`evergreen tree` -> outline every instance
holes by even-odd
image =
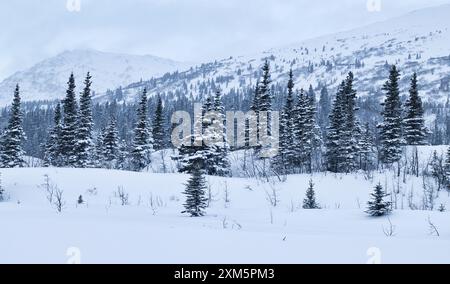
[[[224,109],[220,100],[221,96],[220,92],[217,92],[214,100],[209,97],[203,106],[202,116],[195,119],[195,124],[201,129],[202,135],[193,134],[185,138],[186,142],[181,145],[178,150],[178,154],[171,158],[177,161],[179,172],[192,174],[196,165],[202,165],[207,175],[228,176],[230,173],[230,165],[227,154],[229,147],[226,141],[225,133],[223,127],[223,123],[225,119]]]
[[[272,109],[272,105],[273,97],[271,87],[271,82],[272,82],[270,74],[270,66],[268,61],[266,60],[262,68],[263,74],[262,80],[260,85],[259,86],[260,106],[259,111],[263,111],[270,112]]]
[[[354,76],[350,71],[345,81],[345,109],[346,117],[343,131],[343,135],[344,143],[342,144],[345,155],[345,170],[349,172],[357,168],[358,163],[359,151],[359,142],[361,130],[360,127],[359,122],[356,117],[356,111],[358,110],[356,106],[356,97],[357,93],[353,86]]]
[[[357,107],[356,106],[356,92],[353,87],[354,77],[351,71],[339,87],[330,117],[330,125],[328,129],[326,142],[327,144],[327,169],[333,172],[350,172],[356,169],[359,165],[358,160],[360,153],[360,148],[361,128],[358,120],[356,116]]]
[[[24,158],[24,151],[22,147],[22,143],[25,139],[25,134],[23,130],[22,121],[21,105],[20,90],[19,85],[17,85],[14,93],[14,97],[13,102],[11,108],[10,115],[8,123],[1,140],[0,151],[0,163],[2,167],[8,168],[23,167],[25,163]]]
[[[372,200],[368,202],[368,208],[366,212],[368,214],[374,217],[378,217],[386,215],[390,213],[391,211],[391,202],[385,201],[384,199],[390,195],[384,192],[382,187],[379,183],[375,188],[375,192],[371,194],[372,198]]]
[[[164,118],[163,107],[162,100],[160,96],[158,96],[157,104],[153,121],[153,131],[152,129],[154,143],[153,146],[154,150],[158,151],[164,149],[166,145],[165,140]]]
[[[411,86],[409,92],[409,98],[405,105],[407,110],[406,116],[404,120],[404,133],[406,141],[408,145],[427,145],[426,141],[427,131],[425,127],[425,122],[423,117],[424,113],[421,99],[419,95],[417,83],[417,75],[418,74],[414,73],[411,82]]]
[[[107,128],[105,127],[100,130],[96,138],[95,148],[94,155],[95,159],[94,166],[99,168],[104,167],[105,163],[104,154],[104,141],[106,134]]]
[[[343,81],[340,86],[336,95],[336,98],[332,110],[330,114],[330,125],[328,129],[326,142],[327,148],[326,157],[327,169],[332,172],[346,172],[345,165],[344,165],[346,154],[342,149],[344,145],[344,127],[346,119],[345,112],[345,82]]]
[[[76,166],[77,159],[77,155],[75,147],[77,143],[78,125],[77,103],[76,100],[75,89],[76,87],[73,72],[70,76],[68,83],[68,88],[66,92],[66,96],[63,102],[63,110],[64,112],[63,125],[61,133],[60,145],[61,147],[60,151],[62,159],[62,166]]]
[[[122,140],[122,141],[119,142],[118,156],[117,158],[116,169],[121,170],[125,170],[129,169],[128,158],[128,150],[126,142]]]
[[[186,201],[184,205],[185,209],[182,213],[188,213],[192,217],[200,217],[205,215],[205,211],[204,211],[207,207],[207,198],[205,197],[206,185],[206,181],[202,171],[202,167],[201,164],[195,164],[190,178],[186,186],[186,189],[184,193],[186,196]]]
[[[386,98],[383,104],[384,108],[382,114],[384,122],[379,126],[380,130],[381,142],[380,157],[381,161],[386,164],[391,164],[400,160],[402,151],[402,147],[403,142],[402,137],[402,129],[401,106],[399,86],[399,73],[395,65],[393,65],[390,71],[389,79],[384,85],[383,89],[386,93]]]
[[[364,127],[364,128],[360,142],[359,148],[360,150],[360,169],[364,170],[365,171],[370,170],[373,166],[373,164],[375,156],[374,148],[375,146],[373,140],[373,135],[370,129],[369,124],[370,123],[366,123]]]
[[[5,196],[5,189],[4,189],[2,184],[1,173],[0,174],[0,202],[1,202],[5,201],[6,197]]]
[[[325,138],[326,136],[326,132],[329,125],[329,117],[331,110],[331,104],[327,88],[323,87],[321,90],[320,95],[319,105],[318,112],[318,123],[324,136]]]
[[[95,146],[93,140],[92,135],[93,127],[91,94],[92,76],[88,72],[85,81],[85,86],[80,98],[80,109],[79,113],[78,126],[77,141],[75,146],[76,150],[77,159],[75,164],[77,167],[84,168],[93,166],[94,161],[92,155]]]
[[[44,164],[47,166],[61,166],[61,144],[62,120],[61,105],[62,104],[58,103],[55,108],[54,113],[54,124],[53,128],[50,133],[45,146],[45,151]]]
[[[311,180],[310,179],[308,189],[306,193],[306,197],[303,202],[303,209],[320,209],[320,205],[316,202],[314,187],[313,181]]]
[[[297,166],[304,171],[308,172],[312,172],[313,157],[320,146],[321,145],[320,130],[316,122],[316,113],[315,98],[309,95],[305,94],[303,90],[301,90],[294,112],[294,127],[295,143],[294,143],[297,159]]]
[[[137,113],[137,122],[134,131],[134,136],[132,149],[131,153],[131,157],[132,169],[135,171],[141,171],[151,163],[152,142],[151,135],[149,130],[148,117],[148,106],[147,91],[145,88],[138,106]]]
[[[206,117],[206,122],[210,125],[204,132],[204,138],[208,138],[215,142],[209,147],[212,148],[214,158],[212,167],[214,168],[214,175],[223,176],[228,176],[230,173],[230,163],[228,159],[229,145],[227,141],[225,126],[226,120],[225,113],[225,109],[221,100],[222,96],[220,91],[217,91],[214,98],[212,109],[214,113],[214,121],[208,121]]]
[[[102,148],[103,152],[102,155],[105,166],[109,169],[116,168],[117,161],[119,156],[119,140],[117,127],[116,120],[113,116],[108,126],[105,131],[102,144]]]
[[[446,168],[444,158],[442,155],[438,155],[437,151],[434,151],[433,154],[432,159],[430,163],[431,169],[431,175],[435,180],[437,184],[437,190],[439,191],[443,188],[441,187],[446,187],[447,180],[446,173]]]
[[[295,139],[293,131],[294,130],[295,120],[294,111],[295,107],[294,96],[294,86],[293,73],[291,69],[289,73],[289,78],[287,88],[287,96],[285,104],[281,114],[280,129],[280,144],[279,155],[276,160],[277,166],[278,168],[282,168],[284,172],[291,172],[295,165],[296,156],[294,139]]]
[[[447,187],[450,192],[450,146],[447,152],[446,163],[446,171],[447,183]]]

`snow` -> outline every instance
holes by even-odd
[[[409,210],[406,197],[413,190],[414,202],[419,205],[423,196],[422,179],[408,176],[405,182],[397,180],[394,173],[389,171],[375,172],[370,180],[362,173],[339,175],[327,173],[288,176],[286,182],[266,182],[255,179],[206,177],[213,196],[213,201],[204,218],[190,218],[180,213],[183,209],[185,183],[189,176],[173,173],[161,174],[149,172],[138,173],[97,169],[26,168],[22,169],[1,169],[2,183],[9,197],[7,202],[0,203],[0,263],[65,263],[71,260],[70,252],[75,248],[83,263],[362,263],[377,260],[383,263],[450,263],[450,212]],[[390,192],[400,184],[398,207],[390,217],[370,218],[364,211],[370,194],[378,182]],[[49,203],[43,186],[44,175],[48,175],[52,183],[62,190],[66,205],[61,214]],[[300,210],[309,179],[313,180],[318,201],[323,210]],[[421,161],[425,161],[434,150],[443,151],[446,147],[419,147]],[[116,193],[120,186],[129,196],[129,205],[123,207]],[[435,202],[450,208],[450,194],[443,191]],[[277,207],[272,207],[267,198],[275,190],[280,201]],[[395,227],[395,235],[388,238],[382,230],[389,228],[389,219]],[[428,219],[439,229],[440,237],[430,233]],[[85,205],[76,205],[79,194],[85,201]],[[230,202],[225,202],[226,191]]]
[[[68,79],[72,71],[75,74],[77,87],[80,91],[87,72],[91,72],[93,79],[92,90],[97,93],[105,92],[109,89],[113,90],[118,87],[125,85],[144,79],[161,76],[168,72],[181,71],[188,68],[190,64],[148,55],[143,56],[111,53],[103,52],[91,49],[78,49],[64,52],[54,57],[45,60],[26,70],[18,72],[0,82],[0,105],[3,106],[10,103],[15,85],[20,83],[22,100],[24,101],[54,100],[63,98],[66,88]]]
[[[388,70],[384,63],[397,64],[402,75],[400,84],[402,95],[407,94],[411,77],[414,72],[418,72],[420,93],[424,101],[446,103],[449,93],[440,89],[442,81],[447,81],[450,70],[448,47],[450,43],[450,22],[447,18],[450,13],[450,4],[436,7],[422,9],[403,16],[345,32],[323,36],[281,47],[273,48],[259,53],[235,56],[210,62],[203,67],[197,66],[185,72],[177,79],[161,79],[156,86],[149,85],[149,96],[164,92],[173,92],[177,90],[192,93],[194,98],[200,95],[201,89],[197,87],[206,82],[213,81],[225,94],[233,90],[243,90],[254,85],[258,79],[255,75],[266,59],[270,59],[272,80],[276,83],[287,84],[289,69],[293,69],[296,87],[306,89],[310,86],[326,85],[329,89],[330,94],[334,94],[338,85],[350,71],[354,72],[356,81],[355,85],[359,97],[379,94],[388,76]],[[142,84],[132,84],[123,88],[127,91],[127,102],[134,101],[140,91]],[[355,68],[355,59],[364,62],[364,67]],[[331,71],[322,63],[330,60],[333,66]],[[233,78],[225,83],[218,83],[219,79],[226,77]],[[310,64],[314,65],[313,73],[307,70]],[[183,89],[185,85],[189,86],[187,90]],[[421,57],[416,59],[417,54]]]

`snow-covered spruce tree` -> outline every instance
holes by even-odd
[[[294,84],[293,73],[291,69],[289,73],[289,78],[287,86],[287,95],[284,107],[281,114],[280,127],[280,135],[279,154],[275,160],[276,168],[280,170],[284,173],[292,173],[295,166],[295,161],[296,155],[294,145],[294,135],[293,131],[295,122],[294,111],[295,106],[294,97]]]
[[[80,106],[78,122],[77,135],[77,139],[75,147],[77,156],[75,166],[82,168],[92,167],[94,163],[93,158],[93,154],[95,146],[93,140],[92,134],[93,126],[91,94],[92,77],[88,72],[84,84],[85,84],[84,89],[81,95],[80,100]]]
[[[136,171],[140,171],[147,167],[151,162],[152,142],[151,133],[149,128],[148,113],[148,106],[147,91],[148,90],[144,89],[137,110],[137,122],[134,131],[134,135],[132,148],[131,153],[131,164],[132,170]]]
[[[0,174],[0,202],[1,202],[5,201],[6,197],[5,196],[5,189],[3,187],[1,173]]]
[[[411,82],[411,86],[409,92],[409,98],[406,103],[406,115],[404,119],[404,133],[405,139],[408,145],[425,145],[427,144],[426,140],[427,132],[425,125],[425,121],[423,117],[424,112],[421,99],[419,95],[417,81],[417,75],[418,74],[414,73]]]
[[[321,88],[318,112],[318,123],[321,129],[321,131],[324,137],[328,136],[326,135],[327,129],[329,125],[329,117],[331,110],[331,102],[329,96],[328,91],[326,87]]]
[[[109,169],[113,169],[117,167],[117,162],[119,155],[119,140],[117,127],[116,120],[113,116],[108,126],[105,131],[102,144],[103,151],[102,156],[103,156],[104,166]]]
[[[157,151],[160,150],[164,149],[166,145],[165,136],[164,115],[164,111],[161,97],[159,96],[158,96],[156,108],[152,126],[153,140],[154,141],[153,145],[153,149]]]
[[[299,169],[304,165],[305,161],[306,152],[304,148],[304,144],[303,144],[306,131],[306,119],[308,104],[308,99],[302,88],[298,96],[297,101],[295,105],[293,114],[294,118],[294,123],[292,133],[293,131],[294,138],[295,162],[295,167]]]
[[[439,191],[443,188],[441,187],[446,187],[447,180],[446,173],[445,159],[442,155],[438,155],[437,151],[434,151],[433,154],[431,161],[429,165],[431,168],[431,175],[435,180],[437,184],[437,190]]]
[[[100,168],[104,167],[104,139],[106,135],[106,132],[107,128],[105,127],[100,130],[96,138],[94,154],[94,166]]]
[[[320,205],[316,202],[314,187],[314,184],[312,180],[310,180],[308,189],[306,193],[306,197],[303,202],[303,209],[320,209]]]
[[[250,122],[248,119],[246,122],[246,129],[245,133],[246,137],[245,136],[246,142],[246,147],[258,150],[260,149],[259,138],[260,140],[260,135],[259,131],[260,127],[259,122],[259,115],[261,107],[261,102],[260,87],[259,89],[260,84],[259,80],[258,80],[255,87],[253,100],[252,100],[250,108],[254,113],[256,117],[256,125],[252,126],[251,127]],[[255,143],[253,143],[257,145],[250,145],[251,139],[251,138],[255,140],[256,139]]]
[[[294,139],[294,149],[296,150],[297,164],[296,166],[303,172],[312,172],[313,158],[320,146],[321,145],[320,130],[316,122],[316,108],[315,97],[310,95],[306,94],[301,90],[294,112],[294,125],[293,130],[295,136]]]
[[[373,168],[376,153],[375,152],[374,138],[370,128],[369,123],[366,123],[363,129],[361,137],[359,144],[360,156],[359,161],[360,165],[359,168],[365,171],[367,171]]]
[[[330,125],[328,129],[326,142],[327,144],[327,151],[326,155],[327,161],[327,169],[333,172],[341,172],[348,173],[358,168],[359,149],[361,129],[359,122],[356,116],[356,92],[353,87],[354,77],[351,71],[345,80],[340,84],[330,117]]]
[[[0,152],[0,164],[2,167],[9,168],[21,167],[25,165],[24,156],[24,151],[22,147],[22,142],[26,139],[22,124],[21,102],[19,85],[17,85],[15,89],[13,102],[11,108],[9,120],[6,128],[1,139]]]
[[[259,86],[260,106],[260,107],[259,111],[263,111],[270,112],[272,109],[272,105],[273,97],[271,87],[272,79],[271,81],[270,69],[270,65],[268,61],[266,60],[262,68],[263,75],[262,80]]]
[[[380,159],[385,164],[391,164],[400,160],[402,152],[402,146],[403,142],[402,135],[402,122],[401,113],[402,111],[401,106],[399,86],[399,78],[400,76],[396,66],[394,64],[390,71],[389,79],[384,85],[383,89],[386,93],[386,98],[383,104],[384,109],[382,113],[383,119],[383,123],[379,125],[381,139]]]
[[[203,168],[201,162],[193,165],[191,176],[186,186],[186,189],[184,193],[186,196],[186,201],[184,205],[185,209],[182,213],[188,213],[192,217],[200,217],[205,215],[205,209],[207,208],[206,187],[207,189],[206,182],[202,168]]]
[[[256,145],[252,145],[252,148],[255,149],[255,152],[259,157],[261,152],[262,146],[261,142],[263,138],[271,134],[270,125],[271,127],[271,116],[273,96],[272,94],[271,85],[272,82],[270,72],[270,63],[266,60],[262,68],[262,80],[257,82],[254,97],[251,106],[251,110],[255,112],[256,118],[256,129],[248,129],[248,133],[251,138],[256,138]],[[267,112],[267,119],[263,119],[260,112]],[[267,131],[267,133],[263,133],[262,130]]]
[[[62,120],[61,105],[62,104],[58,103],[55,108],[54,113],[54,125],[50,133],[45,146],[44,164],[47,166],[61,166],[61,152],[60,154],[61,147],[60,143],[62,127]]]
[[[447,188],[450,192],[450,147],[449,147],[447,152],[446,161],[446,170],[447,184]]]
[[[215,169],[213,174],[220,176],[229,176],[231,167],[230,162],[228,159],[229,145],[227,141],[225,126],[226,120],[225,113],[225,109],[222,102],[222,96],[220,91],[217,91],[214,97],[212,108],[215,117],[213,121],[209,120],[205,117],[206,122],[210,125],[204,130],[204,137],[210,136],[211,141],[216,141],[211,146],[214,153],[214,165],[212,165]]]
[[[366,213],[374,217],[378,217],[386,215],[390,213],[391,211],[391,202],[383,200],[390,195],[386,194],[383,190],[383,189],[380,183],[375,188],[374,193],[371,194],[372,198],[372,200],[368,202],[368,207],[366,211]]]
[[[77,158],[76,148],[75,145],[77,144],[78,124],[78,118],[76,97],[75,90],[76,86],[75,83],[75,79],[73,73],[70,76],[68,83],[68,88],[66,92],[66,96],[63,102],[63,110],[64,114],[63,119],[63,126],[61,132],[61,137],[60,142],[61,150],[60,148],[62,166],[76,166]]]
[[[346,118],[344,127],[343,131],[344,139],[343,148],[346,155],[345,158],[345,167],[347,172],[350,172],[358,168],[359,149],[359,143],[361,131],[360,124],[356,116],[357,107],[356,106],[356,101],[357,93],[353,86],[354,76],[350,71],[345,81],[345,108]]]
[[[343,81],[340,86],[337,93],[329,119],[330,121],[330,125],[328,129],[326,143],[326,157],[327,169],[332,172],[345,172],[344,161],[346,154],[342,149],[344,138],[344,131],[343,127],[345,124],[346,119],[345,112],[345,82]]]
[[[229,147],[226,141],[225,133],[223,127],[224,116],[222,103],[220,101],[221,93],[217,93],[214,101],[210,96],[203,106],[202,116],[195,118],[195,125],[201,130],[202,134],[200,135],[195,134],[185,137],[185,142],[178,149],[179,154],[171,158],[178,163],[179,172],[192,174],[194,170],[195,165],[203,165],[206,174],[220,176],[228,176],[230,172],[230,164],[227,155]],[[215,115],[210,117],[208,113],[213,111]],[[213,124],[218,123],[218,125]]]

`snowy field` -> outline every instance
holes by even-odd
[[[440,191],[435,211],[410,210],[408,204],[413,203],[419,207],[423,199],[422,178],[407,177],[405,183],[390,172],[374,173],[372,178],[366,178],[364,174],[337,175],[331,174],[301,175],[289,176],[285,182],[264,182],[253,179],[207,177],[212,199],[205,218],[191,218],[183,215],[184,189],[188,176],[176,174],[138,173],[90,169],[25,168],[21,169],[2,169],[2,184],[10,199],[0,204],[0,263],[186,263],[361,263],[450,263],[450,213],[436,211],[440,203],[450,209],[450,195],[445,191]],[[400,189],[400,193],[396,195],[397,208],[390,217],[372,218],[364,213],[369,196],[378,182],[389,190]],[[312,178],[321,210],[302,210],[301,206],[310,178]],[[44,175],[49,177],[51,188],[63,191],[62,198],[65,204],[61,213],[50,203]],[[119,189],[128,196],[128,203],[119,197]],[[437,227],[439,237],[430,227],[429,220]],[[77,200],[81,194],[85,203],[77,206]],[[392,222],[392,237],[388,234]],[[276,207],[272,204],[276,194]]]

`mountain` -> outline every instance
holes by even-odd
[[[255,85],[260,75],[260,68],[266,58],[271,62],[273,82],[285,86],[289,69],[293,69],[297,88],[308,89],[310,84],[318,91],[321,86],[327,86],[332,93],[350,70],[355,73],[357,89],[361,98],[372,94],[381,98],[381,87],[388,77],[389,64],[397,64],[402,74],[401,84],[402,92],[406,94],[412,72],[418,72],[421,93],[425,100],[436,102],[445,102],[450,92],[450,22],[447,17],[450,13],[450,4],[416,11],[400,17],[349,31],[317,38],[251,55],[233,57],[204,64],[183,72],[179,72],[156,79],[132,84],[123,88],[126,95],[125,100],[133,101],[137,93],[145,86],[150,89],[150,94],[179,92],[195,98],[212,92],[219,86],[225,93],[243,91]],[[110,99],[109,95],[99,94],[98,100]]]
[[[143,56],[109,53],[88,49],[86,50],[79,50],[67,51],[39,63],[27,70],[15,73],[0,83],[0,105],[9,104],[12,96],[15,85],[19,82],[22,92],[22,97],[24,101],[42,100],[51,100],[63,98],[65,94],[65,89],[70,73],[73,71],[76,77],[77,86],[81,87],[87,72],[90,71],[93,78],[93,90],[96,92],[103,92],[109,89],[128,84],[139,80],[162,76],[166,73],[187,68],[187,64],[153,56]]]

